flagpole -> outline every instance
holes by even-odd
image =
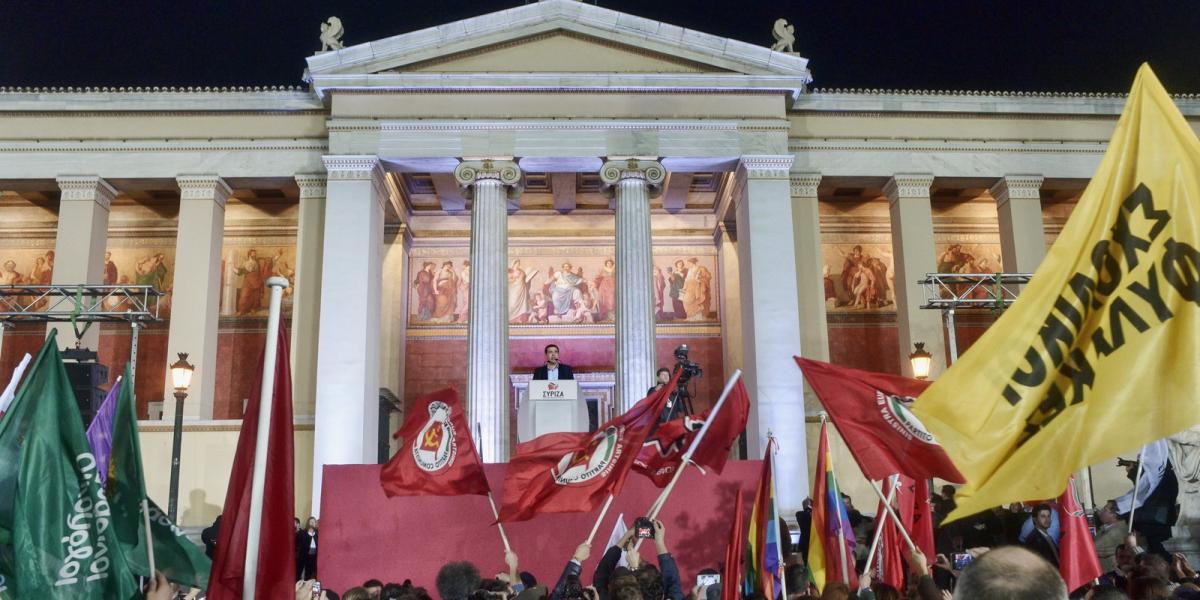
[[[150,579],[155,579],[156,575],[156,565],[150,521],[148,503],[147,499],[144,496],[141,501],[141,505],[143,516],[143,523],[145,531],[145,539],[147,550],[148,564],[150,573],[149,575]]]
[[[904,529],[902,521],[896,515],[892,507],[885,502],[884,505],[887,512],[897,525],[897,528],[906,542],[910,551],[916,550],[916,546],[911,539],[907,531]],[[879,486],[873,481],[868,480],[872,488],[876,493],[880,500],[884,500],[884,496]]]
[[[615,497],[611,493],[603,506],[603,507],[585,543],[590,546],[596,534],[598,529]]]
[[[682,458],[680,465],[676,470],[671,480],[651,506],[646,518],[654,519],[677,483],[686,467],[691,461],[692,456],[725,402],[743,372],[737,368],[731,376],[717,402],[709,412],[709,416],[704,423]]]
[[[511,548],[502,524],[499,520],[497,508],[492,494],[489,490],[487,497],[493,513],[497,521],[497,526],[505,548],[506,552],[511,552]]]
[[[884,511],[881,515],[877,515],[877,526],[870,549],[867,562],[862,575],[869,573],[875,558],[876,552],[881,539],[884,526],[888,517],[888,512]],[[892,487],[889,491],[886,503],[890,505],[895,495],[896,489],[898,484],[896,475],[889,477],[893,483]]]
[[[1135,477],[1131,500],[1129,518],[1129,531],[1133,533],[1134,513],[1136,509],[1136,505],[1138,485],[1140,481],[1143,470],[1145,446],[1143,446],[1139,452],[1138,459],[1138,464]]]
[[[838,523],[838,540],[839,546],[838,551],[840,560],[842,580],[844,584],[849,585],[848,571],[846,555],[846,544],[844,528],[844,523],[841,518],[841,511],[838,507],[842,501],[840,497],[840,489],[837,487],[836,474],[833,478],[833,490],[839,504],[835,504],[835,513]],[[830,470],[833,470],[831,465]]]
[[[784,565],[784,561],[782,553],[782,540],[777,538],[776,547],[777,561],[778,565],[781,591],[781,599],[786,600],[788,598]],[[777,480],[775,472],[775,462],[772,455],[771,468],[771,494],[773,509],[777,522],[779,517],[778,502],[776,494],[774,492],[774,487]],[[769,443],[775,453],[778,451],[778,445]],[[768,438],[772,443],[774,439],[769,429],[768,432]],[[778,532],[778,525],[776,522],[777,532],[781,534],[782,532]]]
[[[247,540],[244,568],[242,598],[246,600],[254,600],[259,556],[266,470],[266,460],[271,424],[272,405],[275,382],[276,357],[283,289],[289,286],[287,280],[281,277],[271,277],[266,282],[270,289],[269,308],[259,404],[255,455],[253,470]]]

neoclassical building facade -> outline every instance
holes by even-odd
[[[809,444],[819,406],[807,393],[793,354],[903,374],[916,341],[934,353],[934,376],[946,366],[949,335],[962,352],[995,318],[991,313],[965,314],[949,333],[940,312],[926,309],[919,279],[929,272],[1033,273],[1096,168],[1125,100],[1121,95],[819,89],[806,58],[569,0],[545,1],[310,56],[299,88],[0,88],[0,284],[150,283],[165,291],[163,320],[140,332],[137,389],[151,496],[165,496],[173,412],[167,366],[186,351],[197,370],[186,402],[180,514],[185,525],[207,524],[220,510],[245,398],[249,397],[265,332],[267,276],[286,276],[285,316],[291,334],[296,424],[297,515],[318,514],[322,465],[380,461],[407,401],[451,383],[463,392],[484,459],[503,463],[516,443],[515,413],[545,344],[558,343],[601,419],[637,401],[680,343],[705,370],[694,388],[696,411],[709,407],[733,370],[740,368],[753,399],[746,452],[754,458],[770,434],[780,439],[779,495],[786,508],[797,507],[808,492]],[[0,380],[45,338],[45,326],[22,325],[1,330]],[[116,372],[130,355],[129,329],[105,324],[80,340]],[[1200,99],[1176,98],[1190,122],[1200,124]],[[864,489],[849,459],[840,461],[851,491]]]

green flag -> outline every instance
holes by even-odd
[[[133,392],[133,378],[128,364],[122,381],[112,425],[112,447],[109,462],[107,492],[111,507],[113,528],[131,570],[135,575],[150,576],[148,558],[145,546],[146,537],[141,502],[146,497],[136,417],[136,403]],[[150,527],[157,569],[173,582],[190,587],[203,588],[207,586],[211,563],[203,551],[187,538],[157,505],[148,500]]]
[[[5,593],[17,598],[62,599],[107,599],[124,600],[142,597],[111,527],[111,508],[99,484],[96,460],[89,447],[75,400],[52,330],[30,369],[6,416],[0,422],[0,574],[5,580]]]

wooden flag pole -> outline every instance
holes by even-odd
[[[862,575],[869,573],[874,562],[877,548],[882,536],[882,532],[889,514],[886,510],[881,515],[877,515],[877,526],[870,549],[867,562]],[[895,495],[896,489],[898,485],[898,477],[894,475],[889,478],[893,480],[893,485],[888,495],[886,503],[890,505]]]
[[[907,544],[910,551],[915,550],[916,548],[908,533],[903,526],[902,522],[897,516],[892,507],[884,501],[884,506],[888,514],[894,521]],[[878,484],[873,481],[868,480],[876,494],[881,500],[884,500],[884,496]]]
[[[1142,476],[1144,460],[1145,446],[1143,446],[1139,452],[1137,469],[1135,477],[1131,500],[1129,518],[1129,531],[1133,533],[1134,513],[1136,509],[1136,505],[1138,485]]]
[[[278,336],[280,325],[282,293],[289,283],[283,277],[271,277],[266,282],[270,289],[269,309],[260,395],[252,484],[242,591],[244,600],[254,600],[261,536],[261,527],[266,471],[266,461],[270,431],[276,365]]]
[[[606,514],[614,498],[614,497],[611,493],[603,506],[603,507],[585,543],[590,546],[596,534],[598,529]]]
[[[502,524],[499,520],[498,511],[492,494],[489,490],[487,497],[492,510],[493,514],[497,521],[497,526],[505,548],[506,552],[511,553],[511,548]]]
[[[143,514],[143,523],[145,530],[145,539],[147,550],[148,564],[150,573],[149,577],[153,580],[156,576],[156,565],[155,558],[149,513],[148,502],[144,496],[141,501],[141,506]]]

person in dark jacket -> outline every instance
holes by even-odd
[[[201,533],[201,539],[205,546],[205,553],[211,559],[214,557],[218,539],[221,520],[221,515],[218,515],[211,526],[204,529]]]
[[[609,588],[614,584],[631,578],[625,575],[632,575],[640,588],[642,600],[684,600],[681,580],[677,565],[669,551],[665,539],[665,526],[660,520],[654,520],[654,540],[658,557],[658,569],[650,565],[642,565],[639,554],[633,550],[638,539],[634,538],[634,529],[627,530],[617,543],[608,549],[598,565],[593,577],[593,585],[599,594],[600,600],[609,600],[615,590]],[[618,570],[617,565],[624,550],[629,566],[629,570]]]
[[[318,520],[314,517],[310,517],[304,530],[297,533],[295,546],[296,558],[296,575],[300,580],[317,579],[317,558]]]

